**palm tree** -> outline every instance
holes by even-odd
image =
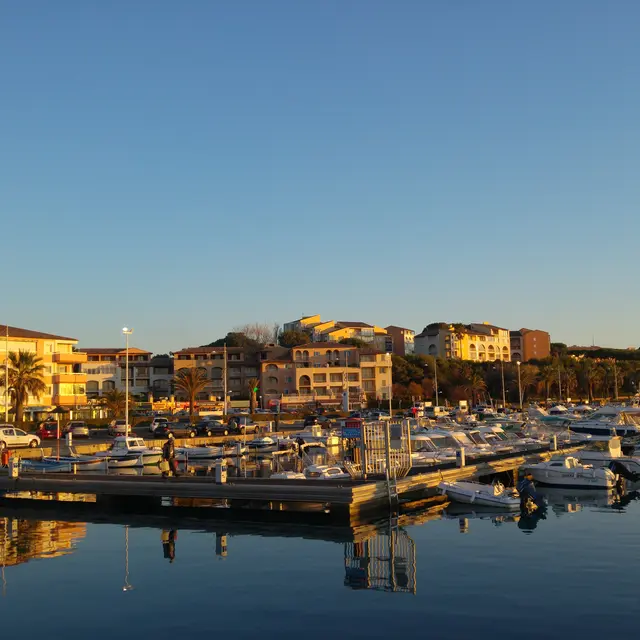
[[[8,390],[13,402],[13,410],[16,423],[21,424],[23,419],[24,407],[28,402],[29,395],[38,398],[46,392],[47,388],[43,378],[44,369],[41,358],[32,352],[20,350],[19,352],[9,352]],[[3,364],[0,386],[4,385],[5,380]]]
[[[126,402],[126,393],[117,389],[113,389],[106,392],[102,397],[103,404],[112,418],[120,418],[125,410]]]
[[[174,380],[175,389],[182,392],[186,395],[189,402],[189,410],[190,422],[194,423],[194,409],[197,395],[206,389],[208,382],[206,369],[200,368],[184,368],[180,369],[175,373]]]
[[[525,364],[521,365],[520,374],[520,381],[522,392],[522,397],[523,403],[527,396],[527,392],[530,387],[534,385],[538,377],[538,373],[537,366]]]
[[[558,378],[558,374],[557,369],[550,365],[545,365],[540,368],[539,379],[543,386],[544,384],[545,394],[545,401],[550,397],[550,391],[553,384],[557,382]]]
[[[259,380],[256,378],[251,378],[247,380],[247,386],[249,391],[250,397],[250,413],[253,414],[255,413],[256,405],[256,400],[257,390],[259,386]]]
[[[564,370],[563,381],[566,392],[566,398],[571,397],[571,393],[577,388],[577,376],[575,371],[572,367]]]
[[[487,387],[484,379],[481,374],[475,371],[470,376],[464,386],[465,390],[471,397],[471,404],[475,406],[477,397],[479,399],[481,394],[486,392]]]
[[[594,361],[590,358],[584,358],[580,361],[579,370],[580,376],[583,388],[588,394],[589,402],[592,402],[594,397],[593,390],[594,392],[594,386],[597,381],[598,375]]]

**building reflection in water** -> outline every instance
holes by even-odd
[[[78,540],[83,539],[86,535],[86,524],[51,521],[24,520],[4,517],[0,519],[0,556],[3,567],[12,566],[27,562],[32,559],[52,558],[72,553]]]
[[[345,577],[344,584],[353,589],[366,589],[416,594],[416,551],[414,542],[404,529],[392,526],[387,530],[377,531],[365,539],[345,543],[344,548]]]

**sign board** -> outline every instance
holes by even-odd
[[[362,423],[361,419],[346,419],[344,425],[342,428],[342,437],[350,439],[360,439],[362,436]]]

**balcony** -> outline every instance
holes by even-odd
[[[86,373],[53,373],[52,376],[52,383],[86,383]]]
[[[57,394],[52,396],[52,403],[59,406],[73,407],[74,406],[87,404],[87,395],[74,395],[76,396],[61,395]]]
[[[65,353],[59,353],[57,352],[52,354],[52,361],[55,363],[63,363],[72,364],[83,363],[87,362],[87,354],[79,352]]]

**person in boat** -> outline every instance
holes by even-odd
[[[175,458],[175,449],[174,436],[170,433],[167,440],[163,446],[162,450],[162,454],[163,460],[167,462],[169,466],[169,472],[164,472],[163,475],[172,473],[176,474],[177,462]]]

